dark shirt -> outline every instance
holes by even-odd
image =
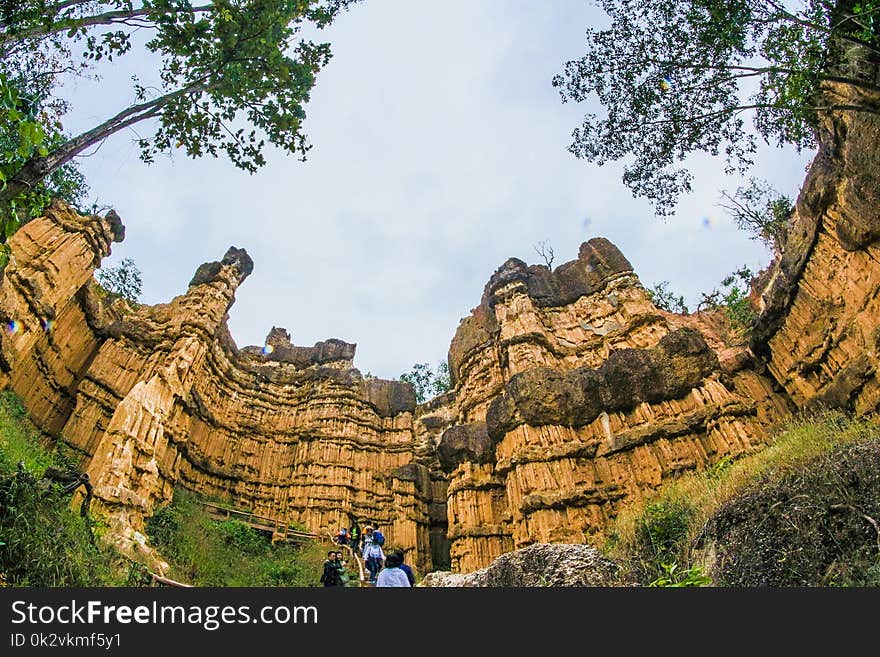
[[[409,566],[405,564],[400,564],[399,568],[404,571],[410,583],[410,587],[415,586],[415,578],[413,572]]]

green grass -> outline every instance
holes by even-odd
[[[172,504],[157,509],[146,525],[151,542],[168,562],[171,568],[169,575],[173,579],[201,586],[280,586],[297,587],[318,586],[326,553],[321,545],[311,542],[298,545],[283,543],[271,544],[270,537],[236,520],[219,521],[209,518],[198,505],[198,496],[178,488],[175,492]]]
[[[69,464],[60,452],[51,448],[51,444],[30,421],[19,400],[9,391],[0,394],[0,578],[10,586],[108,586],[129,584],[130,562],[93,538],[94,527],[70,508],[70,494],[65,494],[59,485],[40,479],[47,467],[65,468]]]
[[[142,586],[151,583],[146,568],[121,555],[100,539],[104,528],[99,519],[84,520],[79,514],[79,507],[70,508],[71,494],[42,478],[47,467],[66,469],[69,464],[63,453],[31,423],[25,410],[15,395],[8,391],[0,393],[0,586]],[[303,545],[271,545],[268,538],[239,522],[217,522],[209,519],[191,494],[180,490],[171,506],[158,509],[149,522],[150,539],[172,566],[170,577],[192,584],[215,586],[317,586],[326,552],[321,546],[311,542]]]
[[[854,419],[838,412],[825,412],[804,418],[793,419],[781,428],[773,444],[765,450],[738,460],[724,459],[704,472],[687,474],[665,485],[658,494],[620,514],[606,533],[604,552],[621,564],[629,581],[657,586],[705,585],[709,583],[707,573],[712,566],[712,559],[701,546],[701,539],[708,529],[718,524],[719,514],[730,513],[745,498],[758,496],[771,490],[784,501],[798,494],[802,497],[820,496],[812,501],[819,507],[833,495],[823,488],[819,478],[804,473],[818,472],[840,450],[859,444],[870,444],[880,436],[880,427],[866,419]],[[806,534],[789,536],[794,542],[818,539]],[[816,532],[815,524],[801,527],[803,532]],[[872,530],[865,521],[864,527],[867,540],[871,538]],[[844,487],[833,488],[849,496]],[[797,581],[798,573],[793,572],[791,582]],[[831,472],[825,478],[840,476]],[[752,510],[750,518],[759,512]]]
[[[48,466],[58,465],[56,457],[48,450],[48,442],[30,421],[26,412],[19,399],[11,392],[5,391],[0,394],[0,473],[14,473],[19,460],[23,462],[26,469],[40,477]]]

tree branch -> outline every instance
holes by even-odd
[[[651,63],[661,67],[697,70],[742,71],[747,71],[757,74],[777,73],[793,75],[806,72],[787,68],[775,66],[758,67],[738,65],[710,64],[693,64],[654,59]],[[821,73],[817,73],[817,80],[822,81],[836,82],[866,89],[876,92],[880,92],[880,85],[870,83],[852,78]]]
[[[205,77],[182,88],[150,101],[129,107],[101,124],[69,140],[43,157],[33,156],[9,179],[6,187],[0,191],[0,204],[5,204],[27,190],[31,189],[48,176],[88,148],[115,133],[136,123],[159,115],[163,107],[176,98],[191,93],[204,91],[210,88],[205,83]]]
[[[142,8],[129,11],[112,11],[97,15],[79,18],[64,18],[49,25],[40,25],[18,31],[5,31],[0,39],[0,46],[12,41],[16,41],[47,36],[68,30],[99,25],[128,24],[129,20],[153,14],[156,10],[149,8]],[[212,5],[205,5],[170,13],[188,13],[196,14],[210,11],[215,7]],[[145,25],[137,25],[141,28]]]
[[[860,45],[876,53],[880,53],[880,49],[870,43],[846,33],[840,33],[840,29],[844,23],[851,20],[861,27],[865,27],[855,20],[856,16],[851,14],[842,19],[836,24],[828,27],[806,20],[801,17],[791,13],[778,3],[771,0],[764,0],[778,12],[778,17],[782,19],[822,33],[830,36],[834,36]],[[864,13],[863,16],[872,14],[879,9],[875,9]],[[777,17],[773,17],[768,21],[762,22],[772,22]]]

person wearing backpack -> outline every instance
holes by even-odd
[[[360,555],[360,543],[362,538],[359,525],[357,519],[355,518],[349,530],[349,538],[350,546],[355,555]]]
[[[366,530],[362,555],[366,566],[370,574],[368,582],[375,583],[379,571],[382,567],[382,563],[385,558],[381,546],[376,543],[374,539],[374,532],[371,527],[367,527]]]
[[[377,524],[373,528],[373,542],[380,546],[383,546],[385,542],[385,537],[379,529]]]

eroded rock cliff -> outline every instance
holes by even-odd
[[[402,545],[422,573],[431,568],[429,507],[434,495],[429,470],[414,459],[416,445],[413,428],[414,394],[408,383],[363,378],[351,365],[356,346],[332,339],[309,347],[294,347],[284,329],[272,328],[264,347],[237,349],[226,327],[227,313],[240,283],[251,273],[254,264],[243,250],[231,248],[221,261],[200,265],[186,293],[165,304],[138,307],[107,295],[92,281],[92,273],[123,231],[117,217],[81,217],[57,203],[41,218],[26,224],[13,239],[14,262],[6,269],[0,288],[6,330],[0,338],[4,382],[21,396],[37,423],[74,450],[96,489],[93,509],[107,518],[122,549],[136,554],[136,535],[156,506],[168,502],[177,484],[280,521],[300,523],[322,533],[347,524],[352,516],[380,523],[390,544]]]
[[[756,299],[761,313],[749,346],[731,339],[716,315],[675,315],[655,308],[625,256],[601,237],[582,244],[578,258],[553,270],[511,258],[492,275],[477,306],[460,323],[448,352],[454,390],[418,407],[410,384],[362,377],[353,364],[355,345],[331,339],[310,347],[294,346],[286,329],[273,327],[263,346],[237,347],[225,323],[237,289],[254,267],[244,250],[231,247],[222,260],[199,266],[185,293],[166,304],[140,307],[108,294],[95,284],[91,274],[125,233],[118,216],[80,216],[59,202],[11,238],[12,260],[0,278],[0,386],[13,388],[45,431],[72,449],[95,485],[94,509],[110,520],[120,546],[134,555],[146,519],[179,485],[282,522],[296,522],[322,534],[347,524],[352,517],[380,523],[391,545],[403,547],[420,574],[436,568],[465,572],[486,567],[501,555],[537,543],[581,544],[596,537],[625,506],[648,495],[676,474],[760,449],[772,439],[774,425],[797,409],[823,404],[870,414],[880,403],[880,300],[877,113],[830,114],[822,119],[821,146],[799,197],[783,256],[762,275]],[[877,103],[841,87],[829,88],[844,103]]]
[[[880,99],[847,86],[831,84],[828,89],[829,99],[838,104],[874,108],[874,112],[845,112],[824,114],[820,127],[820,149],[811,166],[796,205],[785,251],[762,278],[761,313],[752,341],[752,350],[767,362],[768,369],[799,407],[819,404],[850,409],[862,414],[876,411],[880,402],[880,384],[876,376],[880,358],[880,193]]]
[[[437,452],[449,476],[448,509],[452,570],[468,571],[484,567],[498,555],[536,542],[579,543],[602,531],[622,506],[655,490],[664,480],[684,470],[706,467],[724,456],[734,456],[760,448],[769,441],[769,428],[790,410],[769,381],[749,369],[746,349],[729,345],[704,322],[657,311],[624,256],[606,239],[594,239],[582,245],[578,259],[554,270],[509,259],[490,279],[480,305],[461,324],[450,349],[451,366],[457,382],[458,423],[444,433]]]

